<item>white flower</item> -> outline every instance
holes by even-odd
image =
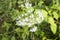
[[[25,22],[20,22],[20,26],[21,24],[23,27],[24,23]]]
[[[22,4],[19,6],[24,7],[24,5]]]
[[[19,15],[18,18],[15,20],[20,20],[21,18]]]
[[[31,14],[25,13],[20,15],[22,16],[18,16],[17,20],[18,19],[20,20],[15,23],[18,25],[23,26],[27,25],[29,27],[33,26],[32,25],[41,23],[44,19],[43,14],[42,16],[42,12],[39,11],[41,10],[35,10],[35,13],[29,13]],[[34,30],[33,28],[32,30]],[[25,17],[24,18],[24,16],[25,16]],[[31,30],[30,29],[30,31],[31,31]]]
[[[36,23],[40,23],[40,18],[36,18]]]
[[[43,21],[44,19],[43,15],[41,14],[43,13],[39,14],[39,18]]]
[[[22,21],[18,20],[20,21],[16,21],[16,25],[20,25],[18,26],[22,25],[19,23]]]
[[[28,8],[32,6],[33,5],[28,2],[26,2],[25,5],[26,8]]]
[[[24,15],[25,14],[20,15],[23,17]]]
[[[37,15],[38,14],[39,17],[43,22],[44,18],[42,14],[43,13],[39,11],[41,10],[37,10],[35,11]]]
[[[16,21],[16,25],[22,26],[26,25],[26,22],[19,20],[20,21]]]
[[[42,12],[39,11],[41,10],[36,10],[35,13],[37,14],[41,17],[42,16]]]
[[[26,11],[29,13],[30,13],[33,11],[31,10]]]
[[[44,20],[44,18],[45,17],[41,16],[41,20]]]
[[[27,23],[29,21],[28,17],[26,17],[25,20]]]
[[[30,28],[30,32],[34,32],[38,29],[37,28],[35,25],[31,30]]]
[[[27,26],[30,27],[33,25],[31,23],[27,23]]]
[[[29,14],[26,13],[23,15],[27,16]]]
[[[29,4],[30,8],[32,5],[33,4]]]
[[[23,22],[25,22],[25,19],[22,19]]]
[[[32,15],[31,13],[30,18],[32,18],[33,20],[34,17],[33,13]]]

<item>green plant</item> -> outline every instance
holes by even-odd
[[[60,36],[60,0],[1,0],[0,3],[0,40],[59,40]]]

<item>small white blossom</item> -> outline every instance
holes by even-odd
[[[33,4],[29,4],[30,8],[32,5]]]
[[[19,15],[18,18],[16,20],[22,19],[21,18]]]
[[[32,18],[33,20],[34,17],[33,13],[32,15],[31,13],[30,18]]]
[[[22,4],[19,6],[24,7],[24,5]]]
[[[36,23],[40,23],[40,19],[38,18],[36,18]]]
[[[28,23],[27,26],[30,27],[33,25],[30,23]]]
[[[39,14],[39,18],[42,20],[44,20],[44,18],[42,14]]]
[[[30,32],[34,32],[38,29],[37,28],[35,25],[31,30],[30,28]]]
[[[16,25],[22,26],[26,25],[26,22],[22,21],[18,20],[20,21],[16,21]]]
[[[29,21],[28,17],[26,17],[25,20],[27,23]]]
[[[24,15],[25,14],[20,15],[23,17]]]
[[[44,18],[45,17],[41,16],[41,20],[44,20]]]
[[[44,20],[44,18],[42,14],[43,13],[39,11],[41,10],[36,10],[36,14],[38,14],[39,18],[42,20]]]
[[[16,21],[16,25],[19,25],[20,27],[21,23],[20,22],[22,21]]]
[[[33,11],[31,10],[26,11],[29,13],[30,13]]]
[[[20,22],[20,26],[21,24],[23,27],[24,23],[25,22]]]
[[[23,22],[25,22],[25,19],[22,19]]]
[[[28,8],[32,6],[33,5],[28,2],[26,2],[25,5],[26,8]]]
[[[26,13],[23,15],[27,16],[29,14]]]

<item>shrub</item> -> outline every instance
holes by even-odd
[[[59,40],[60,36],[60,30],[59,32],[60,28],[60,0],[1,0],[0,3],[0,40]]]

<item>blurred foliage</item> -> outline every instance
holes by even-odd
[[[0,40],[59,40],[60,39],[60,0],[0,0]],[[19,25],[16,25],[16,21],[17,21],[16,19],[18,18],[18,16],[25,13],[35,13],[35,10],[40,10],[42,13],[44,17],[44,20],[41,23],[32,25],[32,27],[27,27],[27,26],[19,26]],[[35,25],[37,26],[37,30],[35,32],[31,32],[29,30]],[[32,4],[32,7],[29,7],[29,5],[27,7],[24,6],[27,5],[27,4],[24,3],[28,2]],[[19,20],[21,20],[26,17],[25,16],[24,17],[22,17],[22,19]],[[27,18],[31,14],[28,14]],[[36,17],[37,15],[34,16]],[[21,4],[23,4],[22,6]],[[31,21],[33,21],[31,20]],[[29,7],[29,8],[28,8]],[[30,24],[29,24],[30,25]]]

